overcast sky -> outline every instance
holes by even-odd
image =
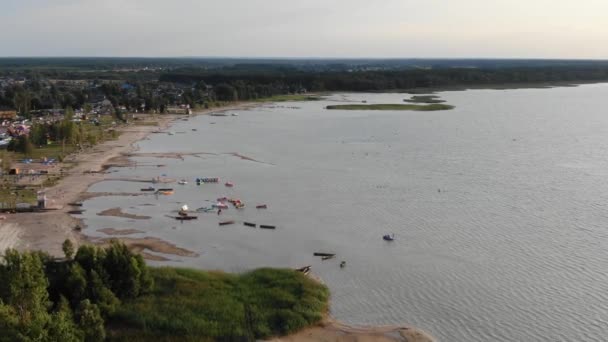
[[[0,56],[232,56],[255,57],[446,57],[565,58],[608,58],[608,0],[305,0],[21,0],[0,0]]]

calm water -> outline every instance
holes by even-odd
[[[608,333],[608,113],[605,107],[608,84],[544,90],[480,90],[440,93],[456,110],[438,112],[388,112],[324,111],[323,106],[337,101],[402,102],[404,94],[338,94],[323,102],[289,103],[240,112],[238,117],[199,117],[175,123],[173,135],[157,134],[138,144],[142,152],[205,152],[209,154],[176,159],[137,158],[140,167],[115,170],[115,176],[167,176],[192,182],[185,186],[172,185],[178,190],[172,197],[102,197],[85,202],[87,233],[100,237],[97,228],[136,228],[201,254],[200,258],[174,258],[169,264],[239,272],[260,266],[295,267],[309,264],[332,290],[332,315],[351,324],[408,323],[428,331],[442,341],[604,341]],[[217,214],[200,214],[198,222],[179,224],[165,216],[185,202],[193,208],[211,205],[213,199],[223,196],[239,197],[249,205],[244,211],[226,210],[220,218],[278,225],[276,232],[254,229],[238,225],[219,227]],[[152,220],[137,221],[95,215],[98,211],[119,206],[129,213],[154,216]],[[137,191],[146,184],[110,181],[94,185],[90,191]],[[231,189],[218,185],[194,186],[195,177],[220,177],[237,185]],[[316,251],[336,252],[339,258],[322,262],[311,254]],[[397,241],[386,244],[380,236],[393,231]],[[235,152],[259,161],[244,160],[229,154]],[[269,210],[255,210],[254,204],[267,203]],[[338,267],[340,260],[348,261],[345,270]],[[161,169],[151,164],[167,164]]]

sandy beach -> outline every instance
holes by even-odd
[[[47,207],[52,210],[38,213],[26,213],[6,214],[6,220],[0,222],[0,250],[15,248],[19,250],[42,250],[53,256],[62,257],[61,243],[69,238],[77,244],[85,240],[79,230],[84,229],[84,224],[79,220],[69,215],[69,211],[79,209],[68,204],[78,202],[88,198],[113,194],[88,194],[87,189],[93,184],[108,179],[107,175],[104,171],[108,168],[114,166],[128,166],[132,164],[127,156],[135,151],[134,143],[143,139],[153,132],[165,130],[175,120],[183,119],[185,115],[157,115],[149,119],[157,121],[158,126],[130,124],[116,129],[121,133],[116,140],[109,140],[81,152],[72,154],[54,168],[58,170],[63,168],[68,170],[55,186],[45,189],[47,197]],[[198,111],[192,115],[202,115],[217,112],[232,110],[240,110],[259,105],[254,103],[240,103],[232,106]],[[140,243],[139,248],[142,244],[151,243],[150,250],[162,248],[156,245],[158,241],[154,240]],[[136,194],[121,194],[125,195],[138,195]]]
[[[69,212],[80,208],[69,204],[95,197],[113,195],[133,196],[140,194],[124,193],[87,193],[87,189],[93,184],[110,178],[104,171],[111,167],[129,166],[134,163],[128,157],[140,155],[135,150],[134,144],[154,132],[167,129],[172,121],[184,118],[184,115],[161,115],[154,118],[158,122],[158,126],[139,125],[129,125],[118,129],[121,133],[118,139],[107,141],[82,152],[71,155],[57,168],[71,166],[68,173],[54,186],[46,189],[49,211],[37,213],[26,213],[6,214],[6,220],[0,222],[0,251],[10,248],[21,250],[41,250],[57,257],[63,257],[61,246],[66,239],[70,239],[77,244],[88,243],[106,245],[113,239],[118,239],[148,260],[159,261],[167,261],[171,260],[168,256],[195,257],[197,254],[160,239],[151,237],[137,238],[123,237],[141,231],[130,229],[105,228],[102,232],[113,237],[103,238],[88,238],[80,232],[85,228],[82,221],[71,216]],[[414,328],[402,326],[382,327],[351,327],[327,318],[317,326],[305,329],[297,334],[271,340],[276,341],[304,342],[311,341],[359,341],[366,342],[379,341],[433,342],[433,338],[424,332]],[[233,106],[206,110],[194,113],[200,115],[222,111],[247,109],[260,103],[242,103]],[[114,208],[98,214],[139,219],[148,219],[141,217],[122,212],[120,208]],[[181,154],[158,154],[158,158],[184,158]],[[253,161],[258,161],[235,153],[231,154],[237,157]]]

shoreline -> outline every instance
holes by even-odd
[[[174,121],[212,113],[246,109],[260,105],[260,103],[242,102],[230,106],[200,110],[190,115],[182,115],[162,114],[154,117],[158,124],[154,126],[131,124],[116,129],[121,133],[117,139],[103,142],[84,151],[68,155],[58,167],[72,166],[64,177],[53,186],[45,189],[48,211],[37,213],[23,213],[7,214],[5,220],[0,222],[0,240],[4,249],[13,248],[21,251],[28,250],[38,250],[43,251],[55,257],[63,257],[62,244],[66,239],[72,240],[77,246],[84,242],[90,242],[87,237],[82,231],[85,227],[83,220],[70,215],[69,211],[79,209],[69,205],[92,197],[103,196],[103,194],[87,193],[88,188],[92,185],[105,180],[109,177],[104,171],[111,167],[128,166],[132,165],[128,155],[137,151],[136,143],[146,138],[155,131],[162,131],[168,129]]]
[[[160,115],[154,119],[158,120],[158,126],[130,125],[117,129],[121,133],[118,139],[106,141],[93,147],[89,150],[68,156],[62,164],[68,163],[73,165],[68,174],[52,187],[45,189],[48,200],[48,207],[54,209],[40,213],[19,213],[6,215],[6,220],[0,222],[0,244],[4,249],[15,248],[20,251],[29,250],[41,250],[55,257],[63,257],[62,244],[66,239],[70,239],[78,246],[84,243],[99,245],[106,244],[113,239],[118,239],[148,260],[157,261],[171,261],[166,256],[172,255],[186,257],[199,256],[196,253],[183,249],[168,242],[154,237],[132,238],[127,236],[138,231],[106,228],[106,238],[98,238],[87,236],[83,231],[86,227],[82,219],[76,218],[69,214],[70,210],[79,209],[69,204],[95,197],[113,195],[112,193],[88,193],[88,188],[92,185],[105,180],[109,177],[104,171],[111,167],[127,167],[133,165],[132,156],[137,156],[137,148],[135,144],[155,132],[167,130],[175,121],[200,115],[235,110],[242,110],[260,106],[264,102],[244,102],[229,106],[198,111],[189,116],[183,115]],[[419,329],[407,326],[355,327],[336,321],[328,315],[318,325],[306,328],[295,334],[269,340],[298,342],[313,341],[335,341],[354,340],[364,342],[380,341],[431,342],[435,341],[431,336]],[[124,215],[119,209],[109,214],[120,216]],[[235,154],[235,157],[248,158]]]

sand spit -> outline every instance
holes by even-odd
[[[163,261],[169,261],[170,259],[157,255],[148,253],[150,252],[186,257],[198,257],[199,254],[183,248],[178,247],[173,244],[158,238],[152,237],[146,237],[142,238],[111,238],[91,239],[91,241],[99,245],[106,245],[114,240],[118,240],[125,244],[133,252],[141,254],[146,260]]]
[[[374,327],[352,327],[330,319],[326,319],[320,325],[305,329],[295,334],[270,340],[273,342],[314,342],[318,341],[329,342],[434,342],[435,340],[428,334],[418,329],[412,327],[398,326]]]
[[[141,233],[145,232],[140,230],[134,229],[122,229],[108,228],[104,228],[102,229],[98,229],[97,231],[103,233],[107,235],[118,236],[129,235]]]
[[[148,216],[138,215],[126,213],[121,210],[121,208],[113,208],[102,211],[96,215],[100,216],[110,216],[126,218],[140,220],[150,219],[152,217]]]

